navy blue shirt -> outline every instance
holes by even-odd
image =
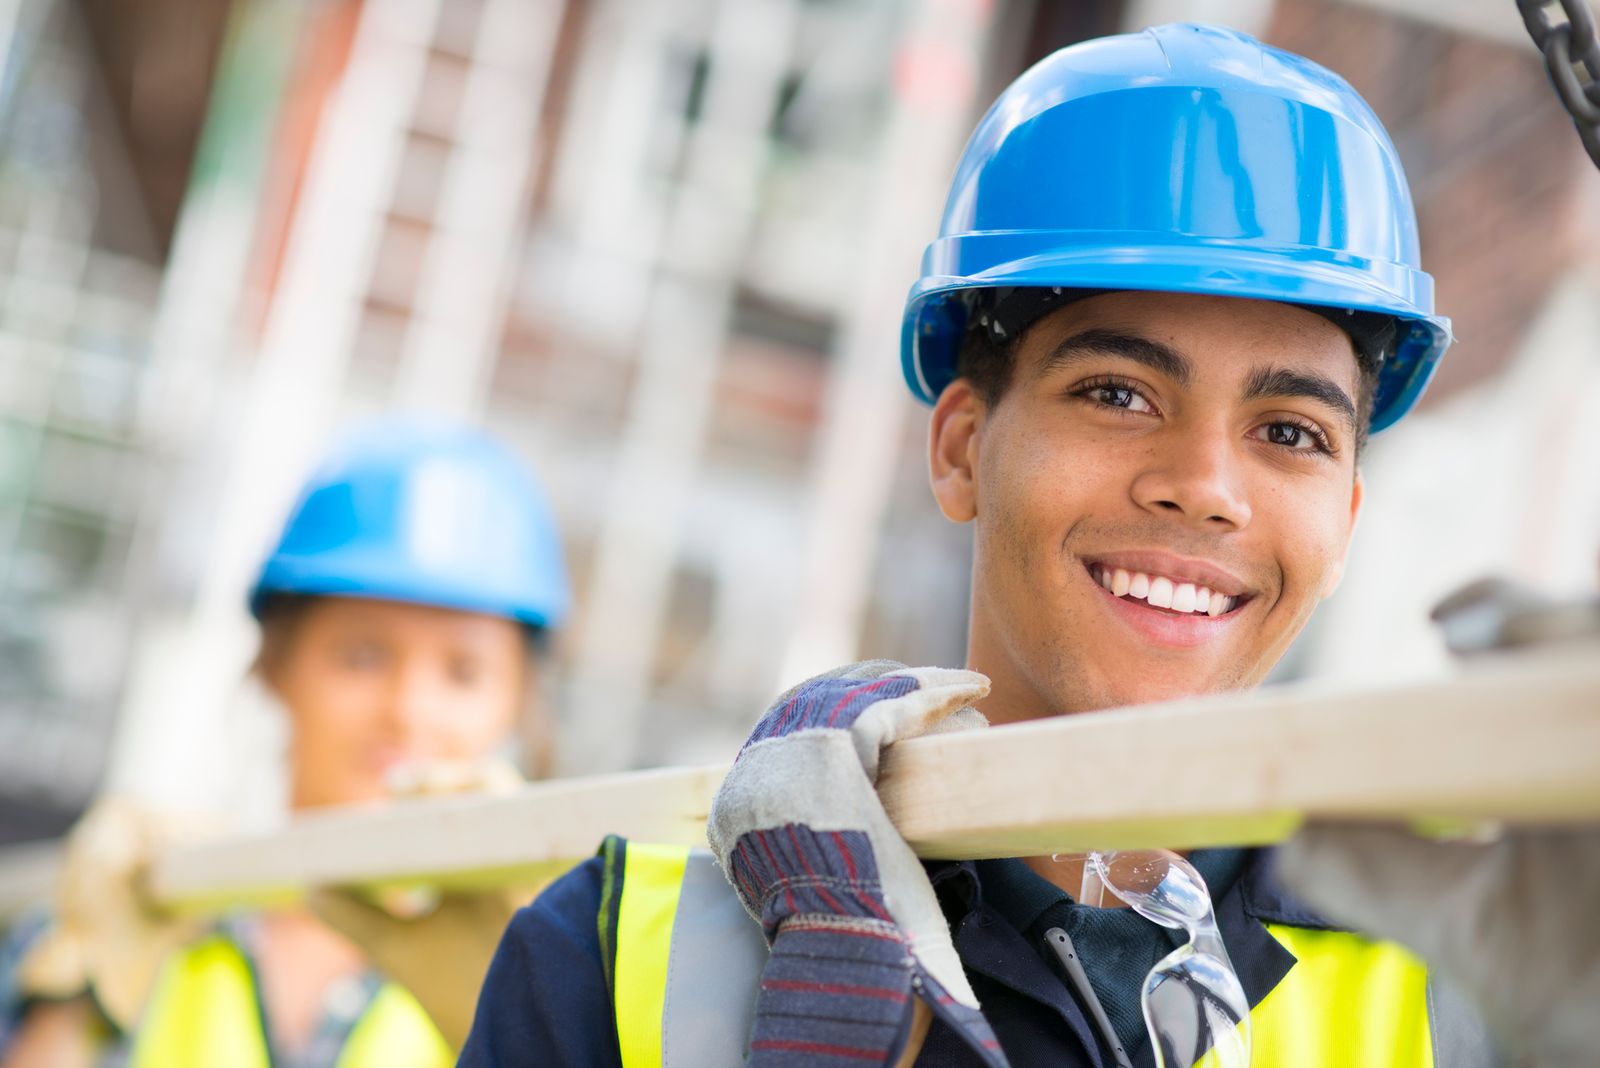
[[[1171,935],[1124,910],[1086,909],[1017,861],[935,862],[926,865],[951,924],[953,940],[986,1015],[1012,1065],[1111,1067],[1111,1056],[1044,939],[1044,930],[1062,926],[1077,944],[1089,979],[1136,1065],[1154,1065],[1148,1037],[1127,1023],[1144,971],[1172,946]],[[458,1063],[465,1068],[519,1068],[523,1066],[618,1066],[621,1060],[599,934],[602,862],[597,856],[568,873],[513,917],[492,962],[481,992],[473,1028]],[[1199,851],[1194,858],[1212,889],[1219,929],[1252,1007],[1286,975],[1295,960],[1265,929],[1266,921],[1324,929],[1325,923],[1288,897],[1271,876],[1269,852]],[[921,1065],[979,1064],[960,1039],[935,1021],[917,1063]]]
[[[988,860],[975,865],[986,904],[1037,948],[1044,949],[1049,930],[1063,930],[1083,966],[1096,998],[1107,1015],[1124,1049],[1136,1049],[1145,1040],[1146,1030],[1139,997],[1145,978],[1157,963],[1188,938],[1186,932],[1159,926],[1127,908],[1099,908],[1079,904],[1068,894],[1018,860]],[[1223,898],[1243,871],[1249,852],[1241,849],[1199,850],[1190,858],[1214,898]],[[1047,954],[1047,963],[1057,962],[1054,952]]]

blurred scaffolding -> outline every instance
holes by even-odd
[[[568,540],[579,612],[557,647],[550,695],[561,714],[564,771],[726,758],[774,692],[807,673],[864,654],[952,664],[964,655],[967,533],[940,521],[924,486],[923,421],[898,380],[899,304],[938,211],[959,142],[996,89],[1034,59],[1082,37],[1182,17],[1229,22],[1339,69],[1374,103],[1405,156],[1422,214],[1425,255],[1462,340],[1427,408],[1371,448],[1368,507],[1347,583],[1285,670],[1407,674],[1439,665],[1422,609],[1452,584],[1494,569],[1557,587],[1590,576],[1600,537],[1600,457],[1579,413],[1600,399],[1596,183],[1508,0],[1295,0],[1033,3],[1023,0],[108,0],[0,3],[0,146],[0,791],[18,814],[0,817],[0,836],[45,829],[28,811],[71,813],[102,779],[163,804],[270,807],[280,732],[244,677],[254,648],[243,592],[306,467],[341,422],[389,407],[434,409],[483,422],[518,446],[549,486]]]
[[[152,456],[136,420],[139,389],[149,366],[148,338],[160,280],[161,245],[122,134],[118,110],[86,23],[69,5],[17,0],[0,6],[0,380],[0,794],[0,839],[52,832],[95,787],[105,761],[107,732],[137,628],[138,604],[126,566]],[[161,184],[160,149],[149,154],[151,184]]]

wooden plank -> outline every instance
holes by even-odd
[[[1286,687],[1078,716],[904,742],[885,755],[880,788],[891,817],[921,856],[950,858],[1036,854],[1101,847],[1263,844],[1283,839],[1307,816],[1470,824],[1481,822],[1600,822],[1600,651],[1591,645],[1567,654],[1494,657],[1447,680],[1383,689]],[[313,884],[382,885],[421,883],[459,887],[541,882],[591,853],[607,832],[657,842],[702,845],[704,818],[725,767],[660,770],[533,784],[512,795],[418,800],[307,816],[281,831],[182,848],[160,858],[150,874],[153,894],[174,907],[199,910],[284,899]]]
[[[291,899],[302,887],[321,884],[396,886],[421,884],[450,888],[541,884],[594,852],[606,834],[615,833],[662,843],[701,845],[711,799],[727,766],[654,770],[530,784],[515,793],[406,800],[369,808],[334,810],[301,818],[281,831],[184,848],[160,859],[151,872],[150,889],[157,899],[189,912]]]
[[[1600,821],[1600,648],[1590,645],[1572,653],[1492,658],[1448,680],[1385,689],[1284,687],[1030,723],[973,734],[920,739],[887,753],[879,790],[899,830],[922,856],[954,858],[1038,854],[1094,848],[1187,847],[1280,842],[1306,817],[1400,820],[1438,827],[1493,822]]]

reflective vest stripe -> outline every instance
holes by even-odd
[[[1460,990],[1438,973],[1430,973],[1427,992],[1431,1045],[1435,1064],[1449,1068],[1508,1068],[1511,1061],[1500,1049],[1479,1012]]]
[[[626,1068],[642,1065],[692,1066],[743,1065],[753,1017],[759,977],[769,952],[760,928],[751,921],[707,850],[654,847],[611,837],[602,848],[605,863],[599,920],[603,961],[612,982],[619,1045]]]
[[[690,851],[686,848],[627,842],[624,864],[624,875],[617,915],[613,998],[618,1021],[619,1044],[623,1068],[639,1068],[662,1065],[662,1027],[674,921],[682,892],[684,872]]]
[[[760,926],[753,922],[708,851],[694,850],[685,864],[682,893],[674,923],[661,1031],[663,1065],[698,1068],[709,1065],[745,1063],[759,989],[758,981],[770,953]],[[706,985],[705,976],[724,974],[741,977],[747,981],[741,986]]]
[[[128,1068],[271,1068],[271,1057],[253,975],[245,955],[224,936],[211,936],[179,952],[165,965],[134,1040]],[[383,985],[347,1038],[335,1068],[448,1068],[455,1063],[455,1054],[411,994],[395,984]]]

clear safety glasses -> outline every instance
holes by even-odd
[[[1159,1068],[1186,1068],[1198,1064],[1208,1068],[1248,1068],[1251,1048],[1248,1002],[1220,937],[1208,889],[1198,871],[1183,857],[1166,849],[1089,853],[1085,863],[1081,901],[1099,903],[1101,886],[1145,918],[1165,927],[1187,931],[1189,941],[1160,960],[1148,973],[1141,991],[1141,1005]]]

